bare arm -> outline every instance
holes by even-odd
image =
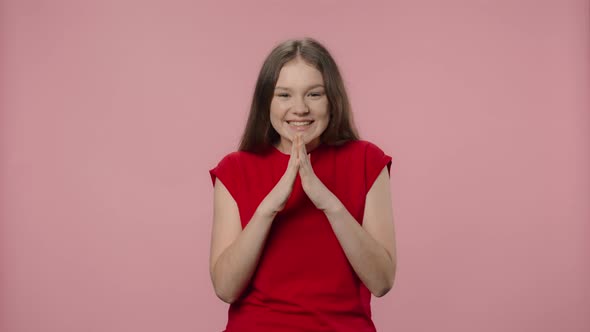
[[[387,170],[384,168],[367,194],[362,227],[353,217],[339,200],[335,196],[333,205],[324,211],[350,263],[357,274],[373,295],[380,297],[386,294],[393,286],[397,264],[391,198]]]
[[[250,280],[258,263],[261,253],[273,219],[274,215],[256,210],[248,224],[242,229],[237,204],[223,183],[217,179],[215,184],[214,197],[214,219],[211,244],[210,267],[211,277],[215,291],[218,297],[225,302],[232,303],[238,298]]]
[[[298,168],[298,160],[296,155],[295,144],[292,144],[291,156],[284,174],[272,190],[260,203],[246,227],[242,230],[238,206],[228,190],[220,180],[216,178],[214,193],[214,217],[210,255],[210,272],[213,285],[217,296],[225,302],[232,303],[237,300],[250,281],[259,261],[266,239],[275,216],[284,208],[292,190]]]

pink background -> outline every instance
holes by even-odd
[[[393,290],[383,298],[373,298],[374,319],[379,331],[548,331],[590,331],[590,64],[590,7],[587,1],[467,1],[233,1],[66,1],[2,0],[0,11],[1,203],[0,256],[1,332],[92,332],[221,331],[226,324],[227,305],[216,298],[209,279],[208,262],[213,190],[208,172],[225,154],[235,150],[244,126],[256,77],[264,58],[275,44],[287,38],[311,36],[326,44],[341,67],[362,137],[377,144],[394,158],[391,178],[398,251],[398,272]]]

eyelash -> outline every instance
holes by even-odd
[[[288,94],[284,94],[285,93],[281,94],[276,95],[280,97],[284,97],[288,96]],[[322,93],[311,93],[311,95],[313,95],[318,96],[318,97],[322,95]]]

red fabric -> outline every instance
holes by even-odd
[[[376,331],[371,318],[370,300],[372,295],[360,280],[347,259],[324,213],[316,208],[302,189],[300,177],[297,175],[291,195],[284,209],[275,217],[257,268],[249,284],[238,301],[230,305],[226,332],[348,331],[361,332]],[[392,158],[370,141],[350,141],[339,147],[334,147],[322,144],[311,152],[311,161],[314,171],[319,178],[339,199],[358,222],[362,224],[366,194],[385,165],[389,174]],[[232,152],[224,157],[210,172],[213,185],[218,177],[238,204],[242,226],[246,226],[259,204],[284,174],[290,156],[272,147],[267,152],[261,155],[240,151]]]

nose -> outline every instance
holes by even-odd
[[[296,98],[297,99],[294,103],[293,108],[293,112],[296,114],[306,114],[310,112],[309,108],[305,102],[304,100],[300,100]]]

